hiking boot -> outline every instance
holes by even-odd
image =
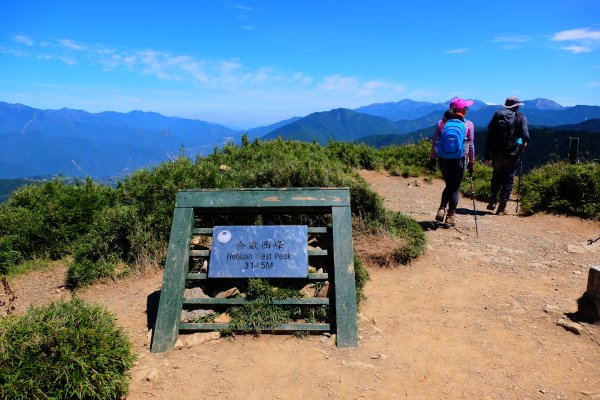
[[[506,210],[505,212],[506,204],[507,203],[500,203],[496,212],[496,215],[501,216],[506,215]]]
[[[495,202],[491,202],[486,206],[487,210],[489,210],[493,211],[496,207],[496,203]]]
[[[448,214],[445,221],[447,225],[451,226],[455,226],[456,224],[455,214]]]
[[[443,222],[444,220],[445,213],[445,209],[440,207],[436,215],[435,220],[439,222]]]

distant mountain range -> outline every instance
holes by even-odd
[[[372,136],[381,143],[400,141],[412,141],[422,137],[431,137],[434,124],[448,107],[449,101],[442,103],[419,102],[405,99],[398,102],[373,104],[355,109],[336,109],[324,112],[316,112],[304,117],[295,117],[266,126],[244,130],[234,130],[218,124],[161,115],[156,113],[136,111],[125,113],[110,112],[92,113],[64,108],[59,110],[41,110],[18,104],[0,103],[0,178],[14,178],[38,175],[57,175],[100,178],[124,176],[141,167],[150,167],[183,153],[190,156],[205,155],[228,142],[238,143],[245,131],[251,139],[255,137],[266,139],[281,137],[285,139],[315,142],[326,144],[329,140],[342,141],[359,141]],[[584,106],[564,107],[548,99],[527,100],[522,110],[527,116],[531,125],[555,126],[568,124],[577,126],[571,129],[589,130],[598,123],[588,122],[583,128],[576,124],[600,117],[600,106]],[[492,115],[499,107],[476,101],[466,116],[478,127],[485,127]]]
[[[285,139],[312,141],[324,144],[330,139],[351,141],[358,140],[368,136],[402,135],[433,127],[448,108],[449,102],[437,104],[405,100],[395,103],[385,103],[375,104],[354,110],[344,109],[337,109],[326,112],[314,113],[270,132],[265,138],[274,138],[280,136]],[[600,118],[600,106],[584,106],[564,107],[550,100],[542,99],[534,100],[524,101],[524,106],[520,109],[527,117],[530,125],[554,126],[568,124],[574,124],[587,120]],[[468,110],[467,117],[478,127],[486,127],[492,116],[501,106],[497,105],[489,105],[476,100],[474,105]],[[391,120],[397,115],[412,115],[412,119]],[[365,118],[367,114],[372,118]]]
[[[156,113],[136,111],[128,113],[107,112],[95,113],[69,109],[51,110],[41,110],[18,104],[0,103],[0,178],[11,178],[35,175],[54,175],[104,177],[126,175],[137,168],[154,165],[180,154],[182,150],[188,155],[206,154],[229,141],[240,141],[242,132],[202,121],[171,117],[166,117]]]
[[[407,120],[412,120],[434,113],[441,114],[449,108],[450,100],[444,103],[436,103],[415,101],[407,99],[404,99],[398,102],[377,103],[355,109],[354,111],[370,115],[382,117],[392,121]],[[471,110],[478,110],[487,106],[487,104],[478,100],[473,100],[476,102],[471,106]]]

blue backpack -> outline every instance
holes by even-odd
[[[437,153],[439,157],[450,159],[459,159],[464,157],[464,143],[466,140],[466,123],[458,119],[451,119],[446,121],[442,122],[442,131],[437,144]]]

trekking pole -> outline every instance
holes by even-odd
[[[517,197],[515,213],[518,214],[519,203],[520,199],[520,185],[522,177],[523,154],[523,148],[521,148],[520,151],[519,171],[519,176],[517,187]]]
[[[590,245],[599,240],[600,240],[600,231],[594,238],[590,239],[589,239],[587,244]]]
[[[475,196],[474,188],[473,175],[474,174],[470,174],[471,193],[472,197],[473,205],[474,218],[476,230],[476,237],[478,240],[478,229],[477,216],[475,200],[474,196]]]

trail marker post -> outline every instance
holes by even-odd
[[[228,327],[228,323],[205,323],[181,322],[182,309],[186,306],[206,306],[227,307],[247,303],[245,298],[189,298],[184,295],[187,284],[200,282],[209,289],[213,284],[255,277],[311,283],[328,281],[331,289],[329,297],[273,300],[273,304],[311,307],[329,305],[329,323],[292,323],[275,326],[272,331],[336,331],[337,347],[358,347],[358,336],[355,279],[353,258],[350,195],[348,188],[298,188],[264,189],[255,188],[226,190],[180,190],[177,195],[157,316],[151,348],[151,352],[165,352],[172,347],[181,331],[221,330]],[[229,216],[247,215],[251,217],[262,216],[308,215],[320,216],[331,222],[324,226],[292,225],[229,225],[221,223]],[[212,236],[211,250],[192,250],[192,238],[199,235]],[[205,258],[208,272],[190,272],[190,258]],[[308,237],[320,235],[324,237],[323,243],[329,243],[328,248],[311,249],[307,245]],[[315,259],[325,267],[321,273],[309,273],[308,264]],[[220,219],[219,225],[205,227],[195,226],[195,221],[209,221],[214,216]],[[273,247],[259,251],[260,243]]]

